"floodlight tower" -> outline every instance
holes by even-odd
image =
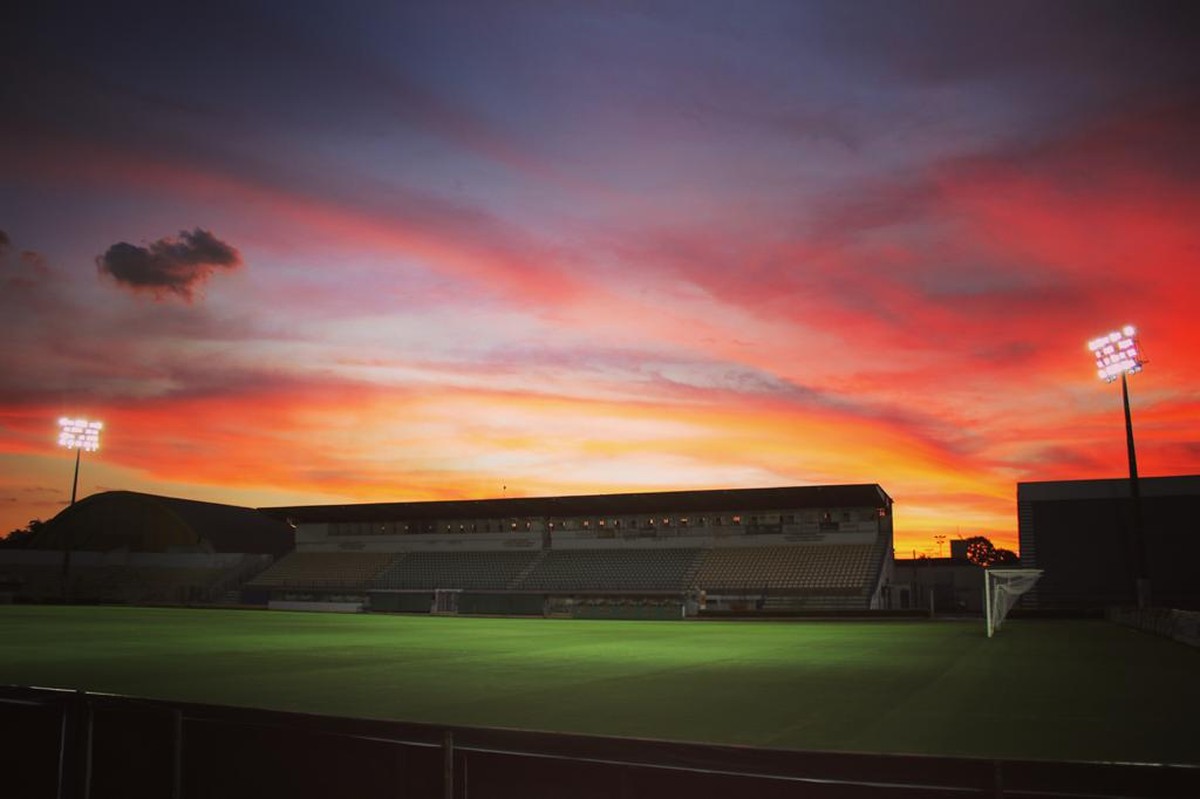
[[[78,478],[81,452],[85,450],[91,452],[97,451],[99,447],[99,437],[104,424],[99,421],[91,421],[81,418],[75,419],[64,417],[59,419],[60,432],[58,440],[59,445],[76,451],[76,455],[71,498],[71,506],[76,500]]]
[[[1119,376],[1121,382],[1124,413],[1133,515],[1132,535],[1134,542],[1136,577],[1136,594],[1139,609],[1150,606],[1150,581],[1147,570],[1145,547],[1142,525],[1141,502],[1127,380],[1127,375],[1140,372],[1146,362],[1142,356],[1136,328],[1130,324],[1092,340],[1087,344],[1095,359],[1098,377],[1108,383],[1114,382]]]
[[[58,441],[59,445],[76,451],[71,500],[72,507],[76,500],[81,451],[93,452],[98,450],[100,433],[103,428],[103,422],[84,419],[63,417],[59,419],[60,431]],[[70,601],[70,584],[69,577],[71,544],[70,537],[70,522],[63,531],[62,596],[64,604]]]

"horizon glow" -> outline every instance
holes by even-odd
[[[1017,482],[1121,477],[1127,458],[1093,374],[1125,368],[1120,344],[1088,375],[1078,351],[1098,319],[1137,319],[1157,355],[1138,397],[1139,465],[1146,477],[1200,473],[1199,319],[1200,278],[1200,64],[1181,7],[1117,4],[1099,16],[1089,4],[875,4],[867,15],[838,2],[603,6],[373,3],[330,10],[308,2],[239,4],[187,15],[168,3],[124,9],[74,1],[22,5],[10,15],[13,43],[0,51],[6,119],[0,138],[0,305],[7,340],[0,350],[0,535],[65,508],[62,467],[45,425],[85,408],[120,435],[104,435],[105,457],[81,476],[81,495],[119,488],[251,507],[866,483],[879,484],[894,500],[897,550],[936,553],[935,537],[986,535],[999,547],[1017,549]]]

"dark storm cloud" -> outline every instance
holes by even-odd
[[[165,237],[142,247],[123,242],[112,245],[104,254],[95,259],[101,274],[109,274],[121,284],[136,290],[150,290],[160,297],[167,291],[191,300],[195,289],[209,278],[217,268],[236,268],[242,264],[240,253],[234,248],[216,238],[211,232],[197,228],[192,231],[181,231],[177,238]]]

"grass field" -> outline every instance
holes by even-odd
[[[0,608],[0,683],[67,687],[151,697],[353,716],[791,748],[1031,758],[1200,763],[1194,732],[1200,713],[1200,650],[1099,621],[1012,621],[992,640],[985,638],[981,622],[644,622],[455,618],[127,608],[7,607]]]

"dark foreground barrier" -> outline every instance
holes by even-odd
[[[51,689],[0,687],[0,796],[70,799],[337,797],[428,797],[432,799],[508,799],[634,797],[860,799],[897,799],[977,797],[1063,798],[1200,797],[1200,767],[1138,764],[1071,763],[793,751],[377,721],[149,700]]]

